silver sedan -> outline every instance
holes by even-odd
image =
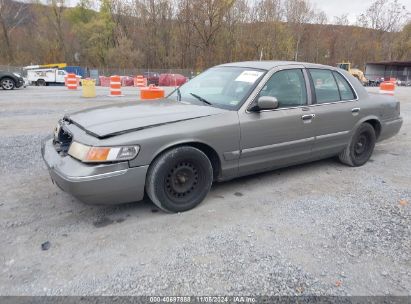
[[[59,122],[52,138],[45,141],[42,147],[42,153],[52,179],[60,188],[87,203],[112,204],[139,201],[147,194],[153,203],[166,212],[182,212],[197,206],[207,195],[213,182],[229,180],[237,177],[330,157],[338,156],[341,162],[350,166],[361,166],[367,162],[372,153],[376,142],[393,136],[399,132],[402,124],[399,102],[390,96],[368,94],[359,81],[343,70],[321,65],[293,62],[255,61],[225,64],[210,68],[173,92],[165,99],[141,103],[124,103],[90,109],[65,116]]]

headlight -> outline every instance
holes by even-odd
[[[16,77],[21,78],[21,75],[18,73],[13,73]]]
[[[138,146],[129,146],[107,147],[95,147],[89,146],[73,141],[70,146],[68,153],[71,156],[83,162],[106,162],[119,161],[130,160],[136,157],[139,151],[140,147]]]

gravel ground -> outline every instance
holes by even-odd
[[[117,206],[88,206],[62,192],[52,184],[40,154],[40,141],[51,132],[59,117],[64,113],[96,105],[138,99],[135,89],[125,89],[125,97],[118,99],[106,97],[107,89],[98,88],[98,99],[87,100],[80,97],[80,92],[69,92],[60,87],[30,88],[11,92],[0,91],[0,265],[0,295],[310,295],[411,295],[411,140],[411,88],[398,88],[397,96],[401,101],[401,111],[405,121],[399,135],[377,145],[370,162],[360,168],[350,168],[330,159],[239,179],[214,185],[208,198],[194,210],[181,214],[164,214],[147,201]]]

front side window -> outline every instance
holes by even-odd
[[[316,96],[316,100],[318,104],[324,103],[340,101],[340,94],[334,77],[331,71],[329,70],[313,69],[309,69],[313,82]]]
[[[209,103],[213,106],[228,109],[238,109],[267,71],[250,68],[236,67],[216,67],[208,70],[195,77],[168,96],[170,98],[193,104]]]
[[[283,70],[275,73],[271,77],[267,82],[261,91],[259,96],[269,96],[274,97],[278,100],[279,104],[279,108],[284,108],[300,106],[307,104],[307,93],[305,84],[305,80],[301,69],[291,69],[289,70]]]
[[[345,78],[340,74],[336,72],[333,72],[338,85],[339,91],[341,95],[341,100],[351,100],[355,99],[355,96],[351,87]]]

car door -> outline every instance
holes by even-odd
[[[268,79],[262,86],[258,86],[259,92],[254,94],[254,98],[245,111],[239,111],[239,117],[241,133],[239,168],[239,174],[244,175],[271,169],[299,162],[309,156],[315,139],[315,132],[312,123],[315,116],[312,109],[308,106],[311,102],[311,88],[307,85],[308,77],[302,66],[294,65],[277,68],[268,75]],[[278,109],[257,111],[250,110],[260,96],[271,96],[277,98],[279,105]]]
[[[67,72],[63,70],[57,70],[57,73],[56,82],[60,83],[64,83],[65,81],[64,77],[67,75]]]
[[[312,80],[314,104],[310,107],[314,108],[316,116],[313,125],[315,128],[316,138],[313,150],[313,154],[320,156],[334,155],[338,153],[348,144],[353,127],[359,119],[359,113],[360,109],[355,91],[343,75],[336,71],[325,69],[309,69],[309,73]]]

